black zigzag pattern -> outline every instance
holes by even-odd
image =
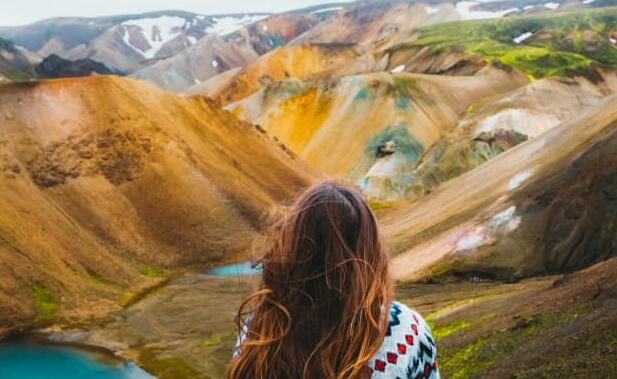
[[[399,316],[402,312],[398,304],[397,303],[393,303],[391,307],[389,321],[388,327],[386,332],[386,336],[391,336],[391,328],[394,326],[400,325],[400,321]]]
[[[429,343],[434,349],[435,345],[435,344],[432,338],[427,334],[425,334],[425,337]]]
[[[425,344],[422,342],[420,342],[419,347],[420,351],[420,355],[421,357],[424,355],[428,356],[430,358],[434,357],[433,356],[433,349],[429,346]]]
[[[408,366],[406,370],[406,374],[408,379],[414,379],[414,373],[416,373],[420,365],[420,360],[417,358],[413,358],[411,366]]]

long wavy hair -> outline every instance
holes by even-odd
[[[274,228],[262,260],[263,276],[261,288],[246,300],[240,308],[236,321],[243,337],[229,372],[230,379],[285,379],[292,378],[357,379],[369,377],[368,362],[377,352],[384,338],[392,295],[392,288],[388,260],[375,216],[361,195],[351,187],[332,181],[327,181],[311,187],[299,197],[288,212]]]

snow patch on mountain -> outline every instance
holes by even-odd
[[[129,20],[122,23],[123,26],[132,26],[140,28],[150,47],[149,49],[143,50],[130,44],[128,30],[125,28],[123,39],[126,44],[142,54],[147,59],[153,58],[163,45],[175,37],[182,32],[183,28],[187,21],[186,19],[180,17],[168,16],[162,16],[155,18],[145,18]]]
[[[125,44],[126,45],[132,49],[143,55],[143,51],[142,51],[134,46],[130,43],[130,34],[128,28],[124,28],[123,31],[123,41]]]
[[[427,14],[430,15],[437,14],[439,12],[439,8],[438,7],[430,6],[426,5],[424,8]]]
[[[533,36],[533,33],[531,32],[526,32],[515,38],[513,40],[514,43],[519,44],[523,42],[532,36]]]
[[[533,171],[529,171],[521,173],[520,173],[515,176],[510,180],[508,184],[508,188],[509,190],[513,190],[519,187],[526,181],[533,176]]]
[[[340,6],[335,6],[337,7],[332,7],[320,9],[312,12],[311,13],[315,14],[339,11],[344,8]]]
[[[510,13],[517,12],[520,8],[510,8],[505,10],[493,12],[489,11],[476,11],[472,9],[482,2],[476,1],[461,1],[456,4],[456,9],[461,18],[465,20],[496,18],[502,17]]]
[[[484,245],[488,243],[490,239],[489,231],[485,227],[479,226],[468,232],[458,240],[455,248],[456,252],[462,252],[475,249]]]
[[[492,133],[500,129],[504,129],[513,130],[530,137],[535,137],[545,132],[561,122],[558,118],[551,114],[534,111],[526,109],[510,108],[506,108],[479,121],[475,130],[476,136],[484,132]]]
[[[268,17],[267,15],[245,15],[240,17],[238,16],[212,17],[213,25],[206,28],[205,32],[209,34],[225,35],[230,34],[242,28],[243,27]]]
[[[505,210],[493,216],[489,221],[489,226],[495,231],[505,232],[509,232],[513,231],[518,228],[522,219],[516,215],[516,206],[511,206]]]
[[[544,4],[544,7],[548,9],[555,10],[558,8],[559,8],[560,4],[558,3],[553,2],[549,2]]]

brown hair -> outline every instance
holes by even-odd
[[[288,213],[275,227],[267,251],[262,259],[263,279],[262,288],[247,299],[238,312],[237,322],[240,329],[249,314],[245,337],[228,373],[231,379],[269,379],[306,378],[352,379],[368,377],[367,364],[378,350],[384,338],[392,293],[392,288],[387,259],[375,216],[359,193],[350,187],[330,180],[311,187],[298,198]]]

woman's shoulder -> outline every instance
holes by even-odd
[[[381,347],[370,363],[370,367],[372,374],[371,378],[414,378],[418,377],[433,378],[439,378],[436,357],[436,347],[429,326],[420,314],[404,304],[394,301],[390,308],[388,325],[385,337]]]

